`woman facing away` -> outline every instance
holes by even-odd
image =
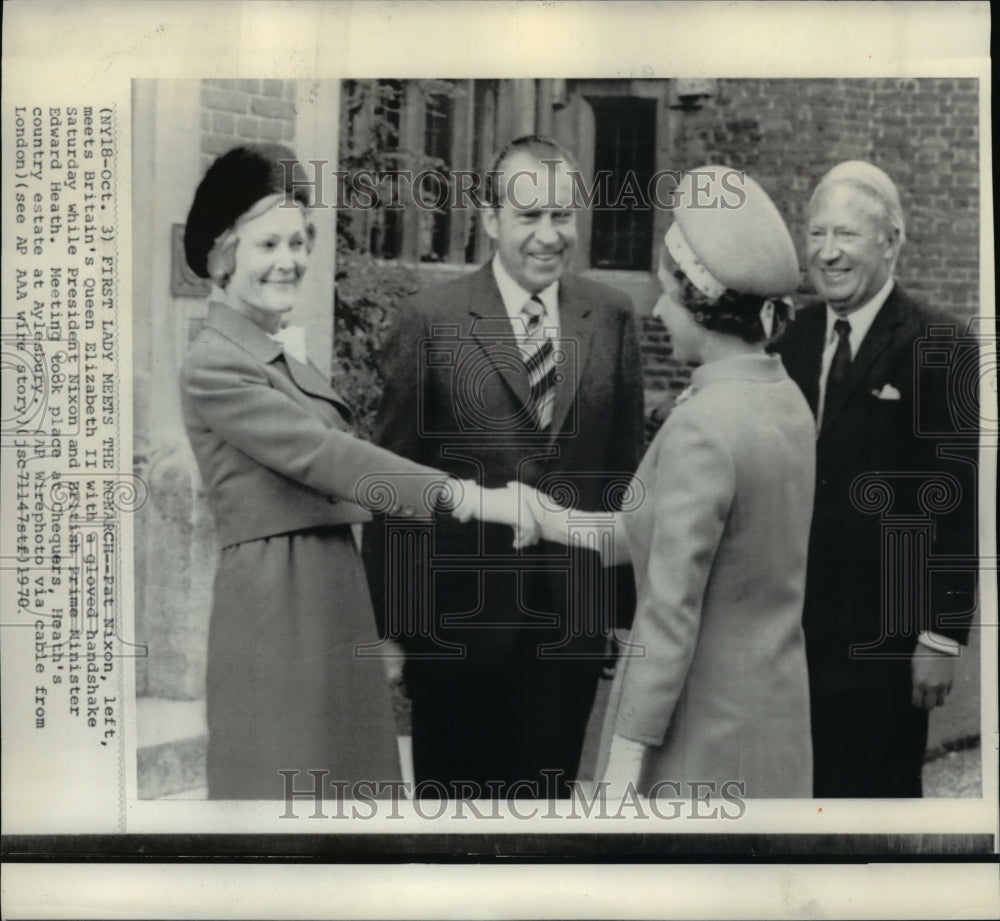
[[[812,780],[808,685],[801,619],[815,471],[815,423],[804,397],[766,345],[779,335],[789,316],[781,297],[796,288],[799,269],[791,237],[775,206],[757,182],[725,166],[704,166],[684,176],[676,195],[679,204],[661,250],[657,275],[662,291],[653,313],[668,327],[676,361],[698,363],[691,382],[651,444],[635,476],[632,493],[644,497],[631,512],[617,514],[613,522],[613,562],[633,562],[638,598],[632,633],[619,664],[606,715],[597,775],[621,792],[631,783],[639,794],[656,795],[659,782],[738,784],[744,797],[810,797]],[[572,524],[573,510],[559,509],[546,494],[528,495],[544,537],[555,540],[589,539]]]
[[[207,674],[208,786],[210,798],[283,799],[289,770],[295,789],[313,789],[307,771],[321,771],[320,784],[396,781],[400,773],[390,693],[380,658],[359,656],[358,648],[378,641],[366,579],[351,527],[377,510],[422,517],[441,510],[516,525],[520,517],[516,498],[449,480],[444,473],[399,457],[353,436],[350,409],[305,356],[303,330],[288,326],[315,238],[302,185],[292,183],[299,167],[291,150],[279,145],[237,147],[214,161],[198,188],[185,227],[185,255],[193,272],[214,282],[206,323],[190,346],[182,373],[182,401],[186,428],[214,516],[219,549],[210,620]]]

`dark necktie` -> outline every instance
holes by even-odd
[[[546,311],[540,298],[533,297],[523,306],[522,311],[526,333],[520,345],[526,368],[529,376],[530,392],[530,408],[540,429],[546,429],[551,423],[554,398],[554,385],[556,378],[556,369],[552,339],[544,337],[542,321]]]
[[[842,319],[837,319],[834,324],[834,330],[838,339],[827,378],[824,405],[824,414],[830,406],[835,393],[841,389],[846,378],[852,359],[850,340],[851,327],[849,321]]]

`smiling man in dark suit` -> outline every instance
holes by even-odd
[[[960,354],[957,319],[914,302],[892,277],[906,229],[896,184],[869,162],[849,161],[834,167],[820,182],[809,205],[806,251],[809,277],[825,303],[802,309],[778,347],[790,374],[800,386],[817,416],[817,478],[804,616],[810,677],[815,797],[919,797],[922,771],[930,709],[943,704],[950,690],[974,604],[973,575],[955,571],[975,554],[975,434],[958,431],[944,376]]]
[[[416,295],[404,305],[385,357],[385,387],[377,427],[377,442],[408,458],[429,458],[456,477],[496,488],[516,480],[551,491],[561,486],[576,507],[597,511],[615,507],[637,464],[642,442],[641,364],[631,303],[622,294],[568,273],[578,236],[571,155],[550,139],[525,136],[500,151],[488,176],[483,226],[496,245],[494,259],[473,273]],[[371,585],[388,634],[406,649],[405,680],[412,701],[414,773],[427,792],[467,798],[564,796],[575,777],[613,615],[614,581],[594,551],[542,543],[520,552],[511,547],[511,529],[436,520],[432,547],[405,558],[391,520],[366,536]]]

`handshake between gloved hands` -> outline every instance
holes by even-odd
[[[503,488],[485,488],[470,480],[454,480],[451,513],[459,521],[465,523],[475,519],[489,523],[508,525],[514,529],[513,548],[518,549],[535,545],[540,539],[569,544],[568,518],[572,510],[560,505],[550,496],[522,483],[512,482]]]

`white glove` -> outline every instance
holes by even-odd
[[[556,503],[549,495],[541,493],[535,488],[515,481],[508,484],[508,488],[519,492],[521,499],[526,505],[539,527],[541,537],[549,541],[566,545],[570,543],[568,524],[570,510]]]
[[[525,498],[517,488],[506,488],[486,489],[470,480],[459,481],[459,493],[452,507],[452,514],[459,522],[466,523],[473,518],[486,522],[511,526],[515,531],[514,547],[518,549],[536,543],[539,538],[539,528]]]
[[[453,496],[451,504],[451,512],[453,517],[462,523],[467,523],[475,517],[479,517],[482,503],[481,495],[482,491],[478,484],[471,480],[452,480]]]
[[[621,799],[630,785],[637,790],[642,771],[643,763],[647,747],[644,743],[631,740],[616,734],[612,738],[609,750],[608,761],[602,781],[608,784],[608,797],[614,799]]]

